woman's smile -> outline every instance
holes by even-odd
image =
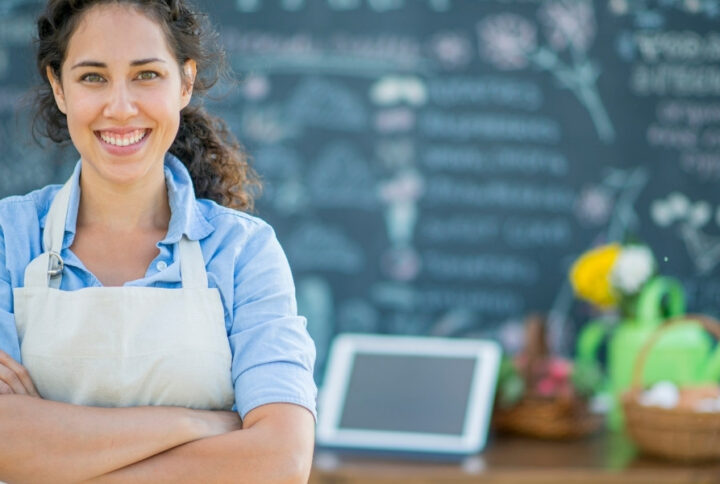
[[[124,156],[136,153],[146,144],[151,133],[152,129],[142,129],[125,128],[121,129],[98,130],[94,132],[101,145],[109,154],[117,156]]]

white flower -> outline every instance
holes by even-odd
[[[610,276],[612,286],[621,292],[629,295],[637,293],[643,285],[652,275],[655,269],[655,264],[652,252],[649,248],[645,246],[634,245],[623,248],[614,265]]]

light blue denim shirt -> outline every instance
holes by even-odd
[[[159,252],[142,279],[126,282],[126,286],[177,288],[181,286],[177,243],[184,233],[190,240],[199,240],[207,269],[209,286],[219,290],[224,308],[226,327],[232,354],[232,371],[236,408],[242,417],[250,410],[262,404],[282,402],[302,405],[316,415],[316,389],[313,379],[315,347],[306,329],[306,319],[297,315],[294,284],[287,260],[272,228],[262,220],[204,199],[196,199],[188,171],[178,159],[168,153],[165,159],[165,174],[171,212],[167,236],[157,244]],[[0,200],[0,348],[21,363],[19,344],[13,313],[13,288],[23,286],[25,266],[42,252],[42,232],[46,216],[59,185],[51,185],[23,196],[14,196]],[[102,284],[69,249],[74,239],[80,193],[79,185],[80,167],[79,161],[72,176],[72,189],[62,252],[65,268],[60,289],[70,291]]]

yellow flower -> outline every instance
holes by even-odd
[[[614,243],[598,247],[583,254],[573,265],[570,272],[570,281],[577,296],[603,308],[610,308],[618,304],[617,296],[612,287],[610,277],[612,269],[621,251],[621,244]]]

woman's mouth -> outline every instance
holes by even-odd
[[[95,131],[96,137],[100,140],[103,147],[112,154],[119,155],[125,155],[134,153],[142,147],[150,134],[151,129],[136,129],[129,131],[121,132],[109,130],[103,130]]]

